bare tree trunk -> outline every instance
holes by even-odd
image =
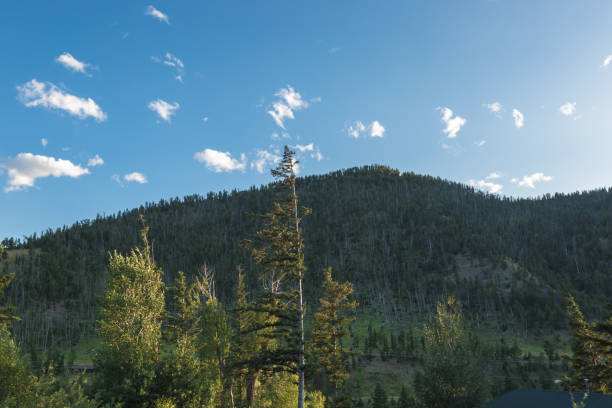
[[[305,388],[304,367],[305,363],[304,352],[304,324],[303,301],[303,271],[299,270],[298,283],[299,298],[298,302],[299,324],[299,345],[298,368],[299,394],[298,397],[298,408],[304,408],[305,392]],[[293,181],[294,213],[295,219],[296,234],[299,240],[299,228],[298,207],[298,203],[295,185],[295,177]],[[300,255],[298,251],[298,260]]]
[[[247,380],[247,391],[246,389],[247,397],[247,403],[248,407],[253,407],[254,405],[255,391],[255,385],[257,380],[257,376],[255,375],[250,375]]]

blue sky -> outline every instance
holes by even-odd
[[[25,1],[5,3],[0,19],[0,40],[3,52],[0,68],[0,107],[2,122],[0,145],[0,237],[26,235],[165,198],[265,184],[270,181],[269,170],[285,143],[298,149],[301,174],[318,174],[343,168],[376,163],[465,183],[501,195],[529,196],[611,186],[612,84],[612,2],[600,1],[380,1],[180,1],[35,2]]]

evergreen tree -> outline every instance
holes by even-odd
[[[201,317],[202,307],[201,294],[197,281],[188,285],[183,272],[179,271],[175,284],[167,289],[171,292],[175,311],[168,313],[165,330],[172,350],[163,359],[158,375],[157,391],[178,407],[192,407],[209,406],[211,398],[209,382],[205,375],[202,362],[198,352],[198,343],[202,332],[201,325]]]
[[[449,297],[446,301],[440,302],[437,307],[437,313],[431,321],[425,328],[425,335],[427,346],[427,352],[424,359],[422,369],[415,377],[415,390],[420,402],[431,408],[478,407],[483,404],[488,394],[488,385],[486,379],[485,365],[480,354],[464,325],[459,304],[453,297]]]
[[[415,408],[417,405],[415,399],[414,401],[414,397],[409,394],[408,390],[405,385],[402,385],[400,396],[398,400],[397,407],[398,408]]]
[[[600,351],[606,362],[605,368],[601,371],[602,392],[608,394],[612,394],[612,316],[609,319],[596,325],[596,336],[592,338],[596,346]]]
[[[314,315],[314,324],[312,336],[312,351],[329,378],[330,383],[334,386],[334,403],[337,404],[338,391],[349,376],[345,368],[345,361],[347,357],[351,356],[352,352],[342,344],[349,335],[348,325],[355,319],[350,315],[358,305],[356,301],[347,301],[353,290],[351,282],[340,284],[332,279],[332,270],[329,266],[324,272],[323,296],[320,300],[319,310]]]
[[[9,328],[10,324],[16,320],[14,314],[14,308],[7,306],[0,305],[0,404],[12,397],[18,400],[20,395],[26,391],[31,387],[35,380],[29,371],[25,360],[20,356],[20,352],[11,335]],[[4,291],[11,281],[12,275],[0,276],[0,300],[3,300]],[[0,244],[0,257],[5,249]]]
[[[162,271],[153,262],[147,240],[148,228],[144,227],[141,236],[145,247],[132,249],[127,257],[115,251],[110,257],[108,269],[107,286],[101,301],[99,328],[101,342],[94,359],[98,371],[96,375],[93,389],[100,400],[104,402],[121,402],[128,406],[142,406],[151,402],[160,347],[162,318],[164,311],[164,285],[162,281]]]
[[[246,287],[245,277],[240,266],[238,269],[238,281],[236,290],[235,303],[232,315],[231,324],[232,331],[231,344],[231,357],[232,395],[236,407],[241,407],[253,405],[254,400],[254,389],[259,373],[257,369],[248,365],[249,360],[261,349],[263,343],[267,341],[255,335],[251,330],[256,321],[257,314],[251,310]]]
[[[7,327],[12,323],[20,320],[15,314],[15,308],[11,306],[4,305],[0,305],[0,329]],[[0,301],[4,301],[4,292],[11,282],[14,276],[13,274],[8,274],[0,276]],[[3,245],[0,244],[0,258],[1,260],[5,250]]]
[[[568,380],[574,390],[584,388],[584,378],[589,379],[589,387],[592,392],[608,392],[608,384],[611,380],[609,376],[611,361],[606,362],[605,351],[601,346],[601,342],[602,337],[595,331],[595,324],[588,323],[585,319],[578,305],[572,296],[569,296],[567,309],[568,323],[568,330],[571,337],[570,346],[572,352],[570,356],[564,355],[564,358],[569,361],[572,369],[572,375]]]
[[[383,387],[382,387],[380,383],[377,383],[375,387],[374,392],[372,398],[372,408],[388,408],[388,399],[387,394]]]
[[[265,228],[257,232],[257,240],[246,240],[247,246],[251,247],[254,259],[263,270],[260,276],[266,291],[253,306],[251,310],[264,314],[264,320],[254,330],[264,331],[260,334],[272,338],[276,343],[274,347],[262,350],[250,362],[251,367],[273,372],[284,371],[296,373],[298,377],[298,408],[304,408],[305,388],[304,369],[305,365],[304,348],[304,313],[303,280],[305,271],[302,232],[300,225],[302,218],[310,213],[309,209],[303,208],[299,212],[296,185],[295,167],[298,163],[294,158],[295,153],[285,146],[283,156],[277,167],[271,171],[276,180],[272,185],[286,191],[280,202],[275,202],[272,210],[263,216]]]

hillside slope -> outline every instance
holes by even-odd
[[[540,199],[511,199],[485,194],[467,186],[427,176],[399,172],[383,166],[368,166],[298,179],[298,192],[302,204],[314,211],[303,223],[307,265],[306,294],[311,304],[318,296],[322,269],[330,264],[339,280],[353,281],[360,305],[385,309],[392,313],[405,311],[426,312],[442,294],[456,293],[473,316],[503,315],[521,323],[526,328],[563,326],[563,298],[569,292],[574,293],[588,312],[596,314],[612,295],[611,249],[612,217],[612,190],[601,190],[565,195],[546,196]],[[224,301],[231,301],[237,264],[242,264],[248,273],[251,290],[257,290],[256,274],[248,253],[238,245],[242,239],[252,236],[259,224],[249,213],[261,213],[269,209],[275,197],[268,186],[243,191],[225,192],[152,203],[112,216],[87,220],[19,242],[4,240],[12,254],[2,264],[2,270],[17,274],[8,296],[25,318],[15,329],[17,337],[26,344],[47,344],[57,339],[74,339],[91,332],[96,318],[95,297],[102,291],[108,250],[124,252],[138,243],[139,214],[143,213],[149,225],[155,260],[165,271],[165,279],[170,281],[180,269],[192,276],[204,262],[215,268],[219,295]]]

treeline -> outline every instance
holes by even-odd
[[[318,210],[304,220],[305,280],[314,284],[306,286],[303,297],[312,304],[320,295],[321,270],[330,265],[340,281],[352,281],[360,307],[382,309],[390,317],[406,312],[432,314],[438,301],[453,292],[474,319],[489,320],[501,315],[518,323],[524,330],[563,329],[565,320],[564,297],[571,292],[589,315],[600,319],[602,307],[612,294],[611,264],[612,191],[603,189],[584,193],[548,195],[538,199],[513,199],[486,194],[463,185],[374,165],[296,179],[302,204]],[[152,251],[156,263],[165,270],[164,281],[171,284],[180,269],[193,278],[204,261],[217,271],[217,296],[223,301],[229,300],[236,283],[235,264],[243,264],[248,272],[255,264],[240,240],[255,233],[258,221],[248,214],[262,212],[274,202],[271,185],[248,190],[164,200],[111,216],[78,222],[72,226],[17,240],[4,240],[11,249],[8,258],[1,262],[0,271],[16,274],[8,294],[23,318],[14,328],[18,342],[45,349],[60,341],[74,342],[93,333],[96,316],[95,298],[103,290],[108,252],[115,249],[123,253],[138,244],[139,215],[145,215],[149,226]],[[465,274],[461,259],[484,265],[484,274]],[[247,285],[257,286],[257,275],[246,274]]]

